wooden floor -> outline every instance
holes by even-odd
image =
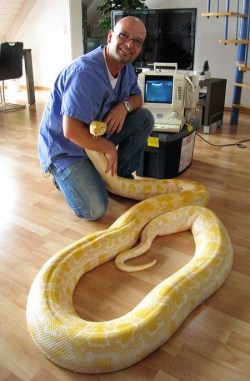
[[[234,247],[234,263],[232,272],[222,288],[194,311],[168,342],[141,362],[127,369],[112,374],[90,375],[76,374],[58,367],[45,358],[32,341],[27,329],[25,315],[26,301],[31,284],[41,266],[56,252],[88,233],[106,228],[135,202],[112,196],[106,216],[95,222],[87,222],[76,217],[67,206],[60,192],[54,188],[51,178],[45,178],[40,171],[37,155],[37,136],[43,108],[43,96],[35,106],[7,114],[0,113],[0,337],[0,381],[67,381],[71,380],[94,381],[177,381],[250,381],[250,171],[250,141],[245,143],[246,148],[210,146],[197,135],[192,166],[180,176],[195,180],[207,186],[211,196],[210,207],[220,218],[226,226]],[[112,261],[91,271],[80,280],[74,295],[75,308],[81,316],[92,320],[111,319],[121,315],[133,308],[152,287],[188,262],[193,254],[194,246],[191,233],[186,232],[175,236],[156,238],[148,255],[157,259],[157,264],[146,271],[128,274],[118,271]],[[238,128],[229,126],[229,115],[225,114],[223,127],[210,135],[200,134],[214,144],[229,144],[250,138],[250,115],[240,115]]]

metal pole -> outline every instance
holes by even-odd
[[[250,8],[249,6],[248,13],[248,20],[247,24],[246,39],[249,39],[250,29]],[[244,66],[247,66],[248,62],[248,56],[249,46],[250,45],[246,44],[245,49],[245,53]]]
[[[243,18],[241,19],[240,28],[240,39],[247,39],[247,28],[248,22],[249,16],[250,18],[249,11],[249,0],[243,0],[242,7],[242,13],[244,14],[248,14],[248,19],[247,18]],[[237,86],[234,86],[233,98],[232,103],[240,106],[242,88]],[[237,61],[245,61],[245,54],[246,48],[245,44],[238,44],[237,51]],[[239,112],[239,108],[233,107],[232,106],[230,124],[233,125],[237,125],[238,123]],[[240,71],[238,67],[236,67],[235,72],[235,83],[243,83],[243,81],[244,71]]]
[[[237,2],[237,12],[236,27],[236,34],[235,38],[238,39],[239,24],[239,0]]]
[[[228,16],[226,16],[225,19],[225,32],[224,37],[226,41],[228,38]],[[226,8],[226,12],[229,12],[230,6],[230,0],[227,0]]]
[[[207,12],[210,13],[210,6],[211,8],[210,0],[208,0],[207,8]]]

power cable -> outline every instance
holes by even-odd
[[[248,141],[250,141],[250,139],[247,139],[239,141],[234,143],[226,144],[215,144],[210,142],[205,139],[198,133],[195,134],[198,136],[204,141],[210,145],[220,147],[233,146],[237,146],[239,148],[245,148],[248,146],[244,144],[242,144]]]

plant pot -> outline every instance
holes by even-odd
[[[207,71],[205,71],[205,79],[210,79],[211,77],[211,71],[209,70]]]

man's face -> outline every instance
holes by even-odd
[[[131,28],[124,28],[115,28],[114,31],[110,31],[108,35],[108,45],[109,55],[117,62],[121,64],[126,64],[133,61],[137,58],[141,51],[145,36],[140,30],[138,31],[128,30]]]

